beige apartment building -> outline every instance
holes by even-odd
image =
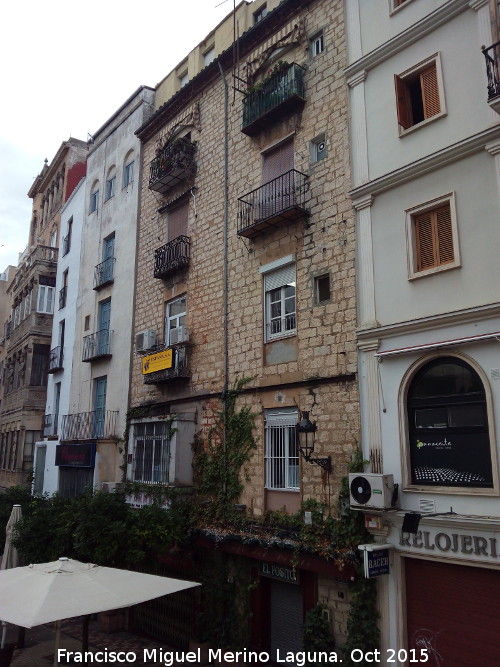
[[[251,377],[238,402],[250,407],[256,419],[258,443],[248,467],[249,476],[239,502],[249,517],[260,518],[270,511],[297,512],[304,501],[314,499],[335,515],[341,480],[347,473],[349,461],[358,444],[359,424],[355,330],[355,232],[352,208],[347,193],[350,187],[347,94],[343,72],[346,62],[342,2],[333,0],[241,3],[157,88],[154,114],[137,132],[143,147],[142,184],[137,259],[134,357],[132,363],[127,478],[143,485],[144,495],[138,494],[136,503],[146,502],[148,488],[159,485],[192,486],[192,443],[196,433],[203,441],[225,394],[238,378]],[[254,571],[257,588],[251,595],[252,645],[263,650],[300,648],[304,613],[317,602],[325,602],[337,641],[345,640],[351,570],[340,570],[331,560],[301,553],[296,561],[286,549],[241,545],[231,551]],[[317,427],[315,448],[307,461],[298,449],[294,426],[308,414]],[[200,545],[208,552],[216,546],[201,530]]]
[[[27,483],[33,467],[34,444],[40,437],[45,406],[53,312],[58,306],[55,284],[59,244],[67,243],[67,239],[59,239],[60,210],[85,173],[87,146],[85,142],[71,138],[63,143],[49,165],[47,160],[28,193],[33,205],[28,244],[21,256],[16,270],[7,288],[12,307],[5,326],[3,378],[3,397],[0,414],[0,488]]]

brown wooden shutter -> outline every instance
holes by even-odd
[[[263,155],[262,176],[262,184],[267,183],[294,168],[294,145],[293,140],[282,144],[276,148]]]
[[[417,270],[422,271],[434,267],[436,264],[434,249],[434,240],[432,220],[432,212],[426,212],[415,217],[415,234],[417,265]]]
[[[187,228],[189,204],[187,200],[184,203],[168,212],[167,235],[167,241],[171,241],[181,235],[187,235]]]
[[[412,124],[411,106],[409,101],[408,90],[405,81],[396,75],[394,76],[396,97],[398,122],[405,129],[409,128]]]
[[[449,263],[454,261],[454,254],[452,230],[451,213],[449,205],[448,205],[435,211],[438,246],[438,265]]]
[[[437,76],[436,63],[434,62],[430,67],[420,73],[420,77],[424,112],[424,118],[427,119],[441,112],[438,82]]]

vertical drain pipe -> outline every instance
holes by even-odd
[[[227,447],[227,409],[228,387],[228,85],[226,81],[221,63],[219,58],[218,63],[221,78],[224,88],[224,181],[223,228],[223,362],[224,366],[223,371],[224,378],[223,389],[223,414],[224,418],[223,427],[223,447],[224,459],[226,459]],[[223,491],[225,499],[227,495],[227,484],[224,478]]]

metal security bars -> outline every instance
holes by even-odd
[[[308,179],[307,175],[294,169],[292,169],[238,199],[238,210],[237,233],[248,238],[255,236],[270,227],[274,227],[286,221],[292,221],[304,217],[309,214],[305,207]]]
[[[53,415],[49,414],[44,416],[43,421],[43,436],[47,437],[49,436],[53,436],[57,435],[58,425],[58,415]]]
[[[253,137],[262,128],[269,126],[269,122],[290,113],[305,103],[304,79],[304,68],[294,63],[284,63],[277,66],[275,71],[266,77],[263,82],[258,82],[250,88],[243,102],[243,109],[242,132]]]
[[[500,95],[500,41],[499,41],[489,47],[482,50],[486,61],[487,83],[488,97],[488,101]]]
[[[111,411],[99,409],[91,412],[64,415],[62,419],[60,439],[72,441],[101,438],[106,439],[116,439],[116,423],[118,411]]]
[[[65,237],[63,237],[63,244],[62,242],[63,248],[63,256],[65,256],[70,251],[71,243],[71,234],[69,234]]]
[[[134,448],[133,453],[133,471],[132,475],[133,481],[148,484],[169,484],[170,444],[170,428],[166,422],[150,422],[133,425]]]
[[[89,362],[95,359],[112,356],[111,353],[111,342],[113,331],[108,329],[103,329],[95,333],[88,335],[83,338],[83,349],[82,362]]]
[[[49,367],[48,372],[53,373],[59,370],[63,369],[63,346],[58,346],[58,347],[51,349],[49,355]]]
[[[66,306],[67,296],[67,286],[64,286],[60,289],[59,294],[59,310],[60,310]]]
[[[190,238],[184,235],[180,235],[171,241],[160,247],[155,250],[154,269],[154,277],[160,279],[172,274],[181,269],[189,265],[190,255]]]
[[[94,275],[94,290],[98,289],[103,286],[113,282],[114,278],[114,269],[116,258],[114,257],[109,257],[99,264],[95,266]]]
[[[275,489],[295,490],[299,489],[299,453],[297,444],[295,428],[298,416],[298,412],[281,413],[269,411],[266,417],[265,431],[266,453],[265,461],[266,473],[266,489]]]

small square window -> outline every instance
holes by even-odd
[[[322,31],[314,35],[310,40],[310,49],[311,57],[315,57],[324,51],[324,37]]]
[[[398,122],[401,129],[401,133],[432,118],[437,118],[444,114],[445,110],[438,57],[434,56],[423,63],[399,75],[395,75],[395,86]]]
[[[254,19],[254,24],[256,24],[261,21],[266,17],[268,12],[266,3],[265,5],[264,3],[253,15]]]
[[[311,142],[311,162],[315,163],[327,157],[327,147],[326,138],[324,134],[322,134]]]
[[[314,293],[315,303],[319,304],[330,301],[331,297],[330,280],[330,274],[323,274],[325,275],[318,276],[314,278]]]
[[[186,85],[189,81],[189,76],[187,71],[180,75],[179,76],[179,82],[180,88],[181,88]]]
[[[117,177],[113,176],[106,182],[105,195],[105,201],[106,201],[115,195],[115,184],[116,178]]]
[[[98,208],[99,191],[98,189],[93,192],[92,193],[90,198],[89,213],[97,212]]]

